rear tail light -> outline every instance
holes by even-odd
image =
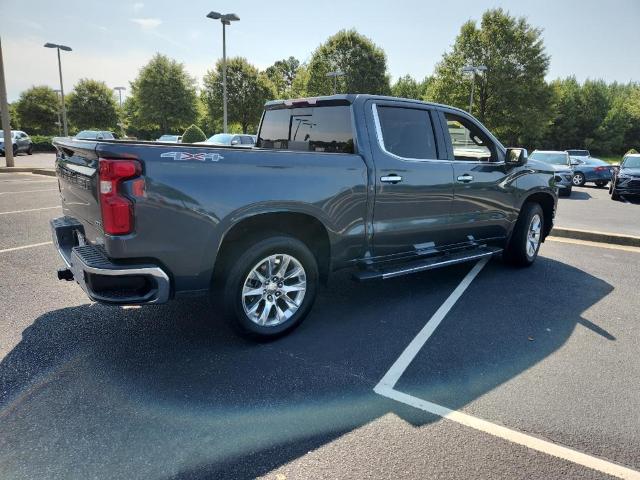
[[[599,171],[610,170],[610,167],[602,166],[597,166],[599,167],[595,167],[595,171]]]
[[[121,193],[120,189],[122,181],[139,176],[141,172],[141,164],[135,160],[120,160],[99,158],[99,190],[103,229],[106,234],[119,235],[131,233],[134,225],[133,202]]]

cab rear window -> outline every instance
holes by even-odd
[[[323,106],[304,108],[290,108],[270,110],[265,111],[257,144],[261,148],[331,153],[354,153],[354,146],[350,106],[346,105]]]

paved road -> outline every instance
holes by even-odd
[[[264,478],[609,478],[603,473],[521,446],[377,395],[372,390],[396,359],[469,271],[469,265],[382,282],[360,284],[341,273],[322,291],[308,320],[291,335],[273,343],[255,344],[236,337],[217,315],[215,305],[195,299],[154,307],[127,309],[90,304],[74,283],[55,281],[55,269],[62,264],[49,244],[9,252],[5,249],[49,241],[47,221],[60,213],[56,209],[7,214],[2,212],[55,206],[57,192],[17,193],[49,188],[33,175],[4,174],[0,180],[0,222],[0,477],[4,479],[71,478],[146,478],[151,479]],[[495,259],[479,274],[403,374],[396,387],[405,393],[608,460],[640,470],[640,373],[637,284],[640,280],[640,252],[547,242],[537,263],[531,269],[515,270]]]
[[[629,235],[640,236],[640,199],[630,197],[619,201],[612,201],[608,193],[608,188],[598,188],[590,186],[574,187],[571,196],[567,198],[560,198],[557,211],[556,224],[563,227],[616,233]]]

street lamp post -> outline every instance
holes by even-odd
[[[0,42],[0,109],[1,121],[0,128],[3,132],[4,151],[6,166],[9,167],[14,167],[14,162],[12,145],[9,108],[7,97],[6,84],[4,72],[4,68],[1,41]]]
[[[226,73],[226,26],[230,24],[231,21],[239,21],[240,19],[235,13],[223,14],[212,11],[205,17],[215,20],[220,20],[223,27],[223,132],[227,134],[227,96]]]
[[[62,45],[51,43],[46,43],[43,47],[49,48],[53,48],[57,49],[57,53],[59,70],[60,85],[61,99],[62,117],[63,123],[64,136],[68,136],[68,131],[66,114],[66,110],[64,98],[63,79],[62,74],[61,63],[60,50],[67,51],[73,51],[70,47]]]
[[[475,79],[476,75],[480,75],[488,69],[485,65],[473,66],[469,65],[462,68],[462,73],[470,73],[472,77],[472,84],[470,96],[469,111],[468,109],[470,115],[472,112],[473,100],[475,83]]]
[[[57,123],[59,136],[63,135],[61,131],[62,127],[60,107],[60,105],[57,110],[57,116],[58,118]],[[61,92],[61,90],[57,89],[53,91],[56,93],[56,96],[59,101],[59,95]]]
[[[337,78],[345,75],[345,73],[339,70],[335,70],[337,71],[328,72],[325,77],[333,77],[333,81],[334,87],[333,92],[334,96],[337,92]]]
[[[122,107],[122,91],[127,90],[125,89],[127,88],[119,86],[121,87],[114,87],[114,90],[118,91],[119,97],[119,105],[121,109]]]

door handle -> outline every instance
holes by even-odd
[[[457,180],[458,182],[467,183],[471,182],[474,178],[472,175],[468,174],[464,174],[459,176],[458,175]]]
[[[398,183],[402,181],[402,177],[395,174],[390,174],[392,175],[384,176],[380,177],[380,181],[384,183],[390,183],[394,184]]]

